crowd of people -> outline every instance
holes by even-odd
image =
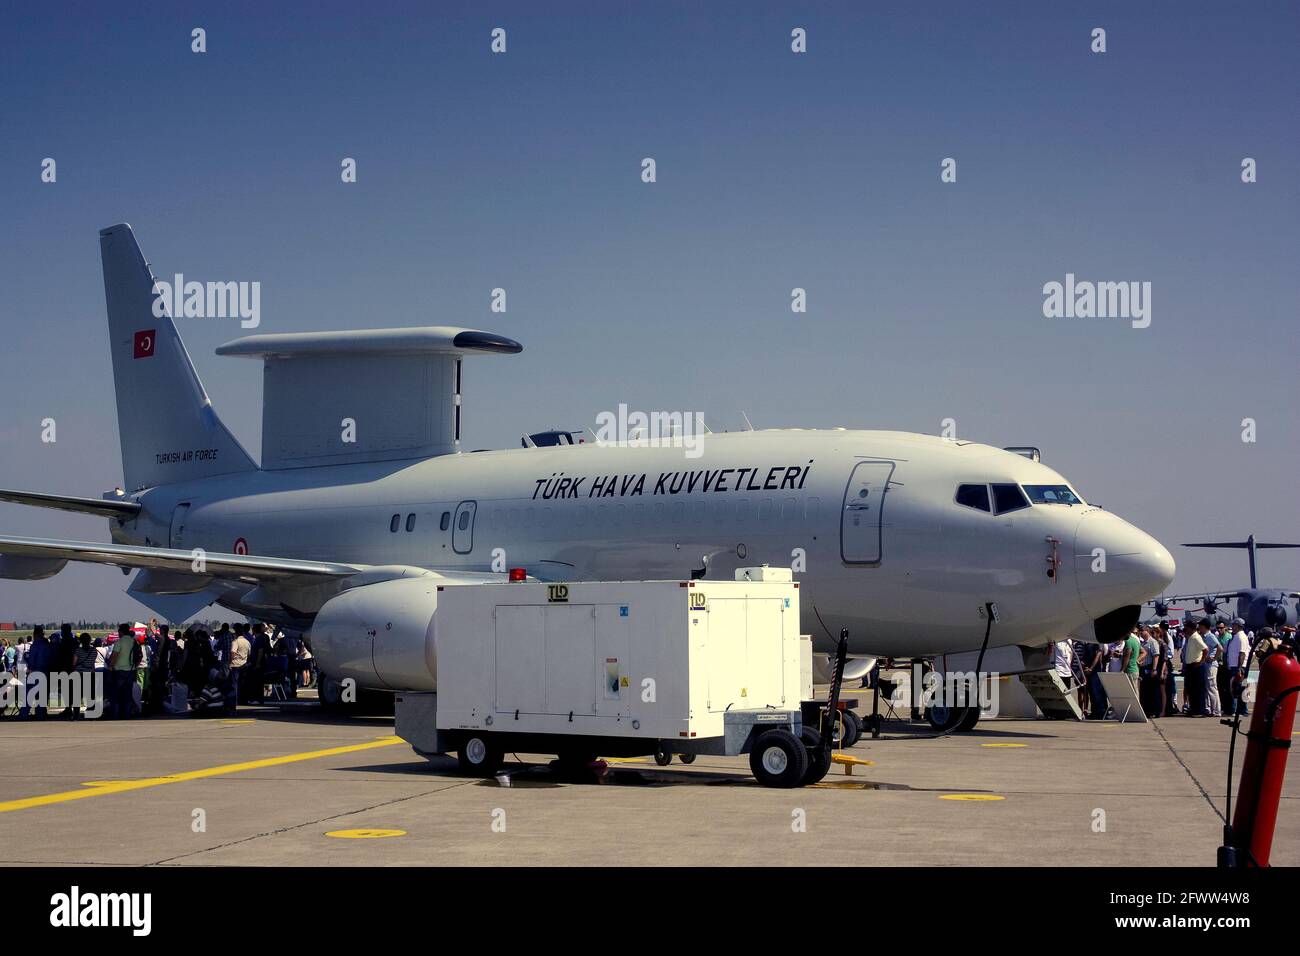
[[[1099,673],[1110,671],[1127,675],[1147,717],[1184,716],[1198,718],[1250,713],[1243,697],[1248,681],[1247,671],[1253,647],[1257,660],[1280,647],[1283,639],[1293,639],[1295,628],[1286,627],[1281,635],[1266,627],[1253,634],[1245,630],[1245,621],[1239,617],[1230,622],[1205,618],[1194,621],[1189,616],[1178,628],[1166,620],[1134,628],[1126,638],[1111,644],[1063,641],[1053,647],[1053,666],[1064,683],[1077,688],[1080,709],[1089,719],[1104,719],[1110,706]],[[1182,678],[1182,696],[1178,696],[1178,677]]]
[[[264,623],[223,625],[211,632],[201,627],[173,628],[154,619],[141,629],[123,622],[115,635],[95,639],[88,633],[75,634],[71,625],[63,624],[58,633],[47,637],[43,626],[35,626],[30,635],[11,641],[0,640],[0,679],[13,682],[20,690],[17,717],[36,719],[46,718],[53,703],[48,688],[69,685],[81,688],[71,699],[58,701],[65,719],[79,719],[89,707],[83,689],[93,683],[62,680],[74,675],[98,679],[93,686],[103,687],[103,716],[116,719],[162,714],[214,711],[233,716],[239,704],[263,703],[269,694],[289,699],[315,681],[315,667],[309,639],[270,629]]]

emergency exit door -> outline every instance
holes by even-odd
[[[184,530],[191,504],[187,501],[177,505],[174,509],[170,524],[169,537],[169,547],[173,549],[182,549],[184,540]]]
[[[862,461],[855,466],[846,488],[841,519],[841,555],[844,562],[852,564],[879,565],[883,556],[883,514],[889,481],[896,463],[887,461]]]

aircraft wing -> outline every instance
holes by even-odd
[[[124,568],[137,568],[257,584],[283,583],[293,579],[304,582],[343,578],[361,573],[367,566],[255,555],[245,555],[133,546],[117,544],[0,536],[0,556],[11,557],[46,567],[53,573],[68,561],[108,564]],[[4,564],[0,562],[0,576],[8,576]]]

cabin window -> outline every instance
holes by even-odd
[[[400,514],[395,514],[391,516],[390,525],[390,532],[395,533],[397,532],[400,524],[401,518]]]
[[[990,502],[988,486],[984,484],[963,484],[958,487],[955,499],[958,504],[986,512],[990,511]]]
[[[458,528],[460,531],[464,531],[468,529],[470,518],[470,512],[467,510],[461,512],[458,522]]]
[[[991,485],[995,509],[995,513],[999,515],[1029,507],[1029,503],[1019,486],[1015,484],[1006,483]]]
[[[405,531],[409,533],[414,530],[416,518],[415,513],[409,513],[406,519],[405,526]]]
[[[451,515],[451,511],[444,511],[441,516],[439,527],[441,531],[447,531],[450,526]]]

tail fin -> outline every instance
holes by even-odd
[[[154,277],[139,248],[130,225],[118,224],[99,231],[125,486],[129,490],[230,473],[256,470],[257,466],[216,415],[164,303],[155,311]]]
[[[1251,533],[1246,541],[1232,542],[1217,542],[1183,543],[1185,547],[1221,549],[1247,549],[1250,578],[1250,588],[1257,588],[1256,550],[1261,549],[1291,549],[1300,548],[1300,544],[1294,543],[1283,543],[1257,542]]]

